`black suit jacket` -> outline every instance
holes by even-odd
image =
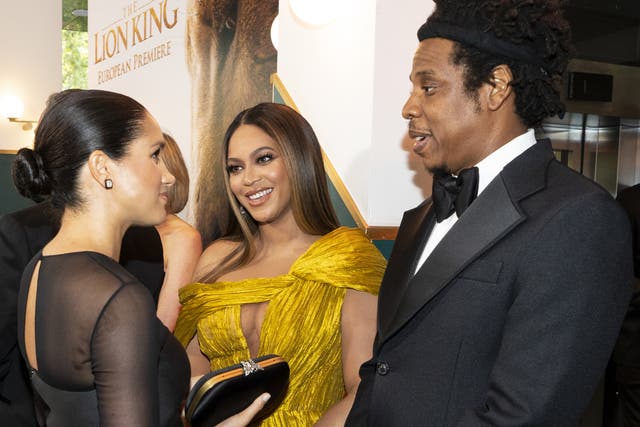
[[[538,143],[508,164],[458,220],[414,276],[413,270],[435,220],[430,200],[405,213],[380,290],[377,333],[372,359],[361,366],[361,384],[346,425],[355,426],[513,426],[575,426],[602,375],[630,297],[632,274],[629,228],[624,213],[605,190],[554,160],[549,143]]]
[[[13,427],[36,426],[30,382],[27,376],[26,367],[19,351],[17,340],[17,295],[23,270],[33,256],[53,238],[58,228],[56,216],[45,202],[0,217],[0,418],[1,422]],[[164,277],[162,248],[159,235],[155,227],[131,227],[124,236],[121,253],[121,263],[149,289],[156,303]]]
[[[36,426],[29,380],[26,371],[26,367],[19,351],[17,340],[17,296],[23,269],[35,254],[55,235],[56,229],[52,222],[53,218],[46,204],[40,204],[0,217],[0,418],[12,426]]]
[[[627,213],[631,224],[633,240],[633,250],[635,281],[635,285],[634,294],[623,323],[614,351],[613,359],[616,364],[621,366],[634,368],[635,371],[640,368],[640,184],[627,188],[619,192],[617,199]],[[640,373],[634,372],[633,378],[628,379],[637,384],[640,380]],[[632,375],[629,371],[628,375]]]

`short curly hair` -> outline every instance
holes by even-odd
[[[560,95],[565,70],[572,51],[570,27],[563,15],[566,0],[435,0],[436,8],[434,12],[428,19],[425,26],[431,22],[448,24],[489,34],[498,39],[532,52],[536,58],[536,63],[488,52],[467,43],[454,40],[455,46],[452,53],[452,63],[464,67],[465,89],[473,97],[477,97],[477,90],[485,83],[491,84],[490,75],[493,69],[502,63],[510,67],[514,78],[511,84],[515,93],[515,103],[516,111],[522,123],[528,127],[538,126],[544,118],[565,114],[565,108]]]

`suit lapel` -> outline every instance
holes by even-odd
[[[429,220],[434,217],[429,205],[416,208],[415,217],[411,216],[414,226],[407,231],[403,230],[404,218],[400,228],[396,244],[400,245],[397,255],[395,246],[383,282],[380,297],[378,335],[376,339],[376,348],[397,331],[475,259],[505,236],[514,228],[526,219],[518,207],[519,202],[546,187],[546,173],[549,163],[555,159],[549,142],[539,142],[507,165],[465,212],[434,250],[415,276],[411,278],[417,259],[433,225]],[[422,228],[415,227],[420,223],[419,218],[423,218]],[[387,297],[392,303],[385,302]],[[412,244],[409,240],[418,241]],[[396,274],[395,270],[403,272]]]
[[[467,265],[495,243],[524,219],[512,201],[502,179],[498,176],[485,190],[481,196],[465,212],[430,255],[415,276],[409,280],[406,290],[400,299],[394,318],[382,331],[380,342],[392,335],[409,320],[450,282]]]
[[[416,208],[405,212],[400,227],[401,232],[399,232],[383,278],[379,296],[378,319],[379,330],[384,330],[393,319],[401,298],[405,292],[409,280],[413,274],[420,255],[435,222],[435,216],[431,211],[432,204],[430,198]]]

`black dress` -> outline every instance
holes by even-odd
[[[165,274],[162,243],[158,232],[156,228],[152,226],[131,226],[126,232],[123,238],[119,259],[119,263],[142,283],[150,292],[157,308],[160,293]]]
[[[18,339],[22,353],[25,358],[24,326],[27,296],[35,266],[41,260],[36,297],[35,334],[35,347],[38,370],[30,369],[36,397],[36,411],[40,424],[48,427],[71,426],[180,426],[180,408],[188,389],[189,377],[189,364],[184,349],[156,317],[154,303],[147,290],[128,272],[111,258],[95,252],[78,252],[51,256],[36,255],[26,268],[22,280],[18,302]]]

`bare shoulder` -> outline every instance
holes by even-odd
[[[201,258],[202,259],[211,263],[217,264],[236,248],[237,248],[240,242],[233,241],[226,239],[218,239],[210,244],[203,252]]]
[[[200,233],[193,227],[185,222],[186,227],[181,231],[181,239],[183,242],[185,247],[193,251],[197,251],[199,255],[202,251],[202,241]]]
[[[225,239],[218,239],[210,244],[203,252],[198,262],[195,273],[195,277],[201,277],[221,263],[224,258],[229,255],[232,251],[238,247],[239,242]]]
[[[202,250],[202,246],[200,233],[192,226],[188,223],[175,215],[168,215],[166,221],[156,227],[164,245],[170,245],[174,244],[185,250],[201,252]]]
[[[191,236],[199,236],[200,234],[193,226],[176,215],[170,214],[163,223],[157,226],[159,233],[168,235],[173,234],[183,234]]]

